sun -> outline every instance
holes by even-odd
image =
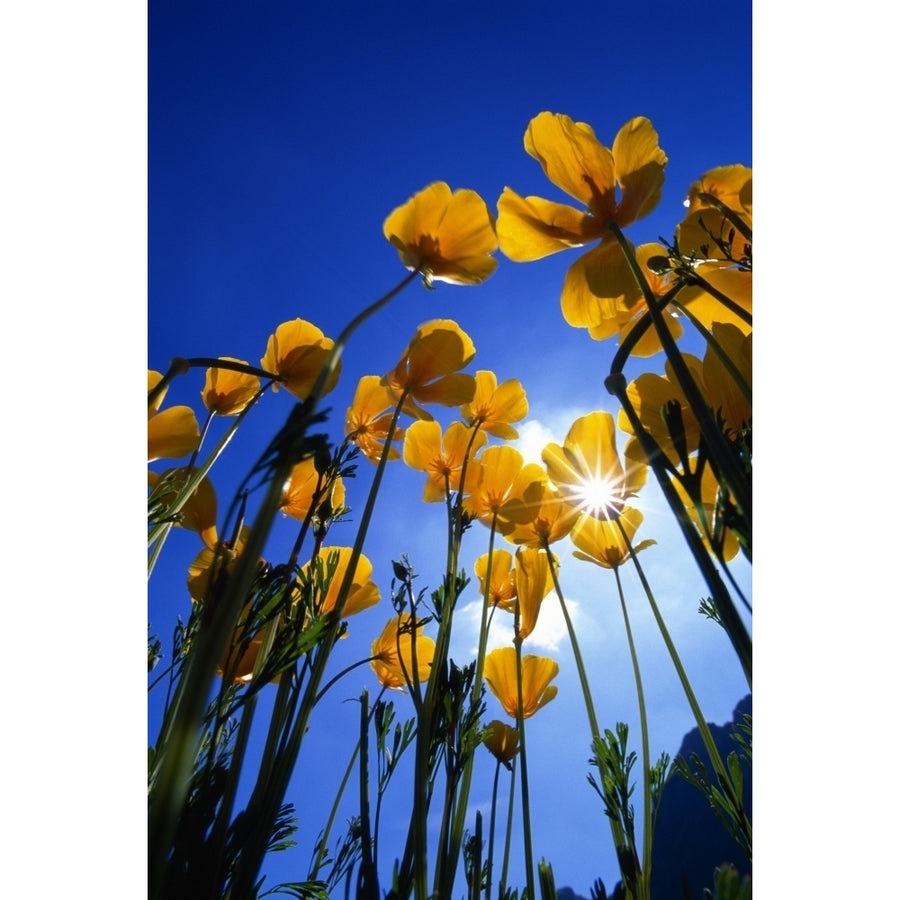
[[[607,479],[599,477],[581,479],[578,489],[573,494],[573,498],[581,510],[596,518],[603,519],[615,518],[621,512],[621,500],[614,484]]]

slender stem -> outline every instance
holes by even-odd
[[[193,472],[181,488],[177,497],[167,508],[166,514],[167,518],[165,522],[159,522],[150,529],[148,540],[148,545],[152,546],[156,542],[164,539],[172,525],[172,520],[181,510],[216,461],[221,455],[235,434],[237,429],[254,405],[270,386],[271,382],[262,387],[248,403],[246,407],[237,415],[203,464]],[[154,565],[159,553],[158,549],[151,560]],[[152,563],[149,568],[152,573]]]
[[[558,576],[558,566],[550,552],[549,543],[546,539],[542,539],[542,547],[548,554],[550,561],[550,569],[555,591],[558,598],[566,625],[576,664],[591,732],[591,747],[602,737],[593,702],[585,666],[577,639],[576,632],[565,602]],[[615,848],[624,851],[627,847],[627,837],[618,819],[612,816],[607,816]],[[597,764],[604,779],[609,775],[603,755],[596,754]],[[623,884],[627,882],[623,872]]]
[[[527,890],[529,898],[536,898],[535,888],[531,828],[529,793],[523,703],[522,654],[522,640],[519,636],[519,604],[517,599],[515,609],[514,625],[516,658],[517,703],[517,728],[519,732],[519,754],[521,761],[521,778],[523,817],[523,832]]]
[[[624,235],[615,223],[611,222],[608,226],[618,241],[624,256],[642,292],[667,359],[689,405],[694,413],[723,479],[729,488],[738,508],[749,522],[752,516],[752,507],[744,473],[736,466],[730,448],[715,422],[705,399],[694,381],[665,321],[658,303]]]
[[[643,839],[642,870],[638,878],[643,896],[649,898],[652,837],[651,789],[650,772],[650,752],[647,713],[639,664],[619,572],[619,566],[614,566],[613,570],[615,575],[619,598],[624,620],[633,669],[638,702],[642,744],[643,804]]]
[[[511,842],[513,826],[515,792],[518,756],[515,756],[512,761],[508,807],[503,862],[500,879],[498,885],[498,897],[502,898],[505,895],[511,854]]]
[[[752,646],[749,635],[725,586],[682,502],[667,475],[665,457],[656,443],[643,427],[639,417],[627,395],[624,376],[617,374],[607,377],[606,387],[620,402],[651,466],[666,500],[674,514],[684,537],[715,599],[723,624],[740,661],[749,685],[752,679]]]
[[[655,619],[692,711],[706,749],[718,777],[723,782],[727,780],[726,770],[684,668],[645,574],[624,528],[618,520],[619,529],[646,595]]]
[[[282,499],[283,485],[293,467],[297,450],[303,447],[306,428],[315,415],[317,405],[353,330],[380,309],[419,274],[419,267],[394,288],[355,317],[335,341],[305,403],[298,405],[271,447],[278,450],[269,468],[271,480],[245,546],[225,587],[211,583],[210,609],[215,608],[216,616],[204,616],[193,650],[188,656],[174,704],[178,714],[178,725],[156,749],[148,823],[149,851],[149,900],[161,900],[166,870],[166,861],[187,790],[191,761],[197,731],[216,666],[256,574],[256,567]],[[263,823],[248,840],[249,857],[242,852],[235,876],[236,889],[250,891],[266,848],[268,825]],[[351,560],[352,565],[335,609],[331,627],[325,638],[328,652],[336,636],[362,540],[361,529]],[[306,699],[313,701],[329,654],[318,653]],[[287,783],[286,778],[275,796],[269,794],[263,808],[276,814]],[[305,702],[300,710],[304,730],[313,703]],[[212,461],[195,473],[196,483],[205,475]],[[193,477],[185,487],[185,499],[194,492]],[[369,516],[374,501],[370,495]],[[247,411],[247,407],[238,417],[238,422]]]
[[[690,312],[690,304],[683,306],[676,303],[679,312],[686,317],[703,337],[709,347],[716,355],[731,377],[744,398],[747,402],[752,403],[752,390],[731,358],[714,338],[712,333]]]
[[[496,764],[492,787],[491,806],[489,830],[488,855],[486,865],[486,869],[488,876],[486,894],[486,900],[490,900],[493,881],[493,864],[497,798],[501,761],[498,757]]]

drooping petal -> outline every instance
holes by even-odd
[[[532,716],[536,711],[554,698],[557,693],[557,686],[548,684],[559,673],[559,665],[552,658],[529,655],[522,657],[522,712],[524,719]],[[492,651],[485,657],[484,676],[489,688],[501,704],[508,715],[515,719],[519,708],[516,669],[516,650],[511,647],[502,647]]]
[[[745,334],[749,334],[753,326],[736,312],[729,308],[701,285],[689,285],[680,292],[678,299],[707,330],[711,330],[715,323],[730,324],[736,326]],[[741,309],[752,316],[752,271],[730,267],[726,268],[713,264],[705,264],[697,267],[697,273],[718,293],[723,294]]]
[[[188,406],[174,406],[157,413],[148,422],[148,462],[165,458],[177,459],[191,453],[199,447],[200,440],[199,427],[194,411]]]
[[[614,213],[616,203],[614,153],[599,143],[590,124],[574,121],[566,115],[543,112],[530,121],[524,140],[526,151],[538,160],[549,180],[589,208],[602,226]]]
[[[551,569],[553,561],[548,553],[541,549],[519,547],[516,552],[516,565],[515,569],[516,587],[520,611],[519,636],[523,640],[531,634],[537,622],[542,601],[553,588]]]
[[[619,315],[634,306],[641,297],[640,290],[618,244],[610,241],[604,241],[580,256],[569,269],[565,278],[561,295],[561,310],[566,321],[570,326],[589,328],[599,326],[606,322],[618,322]]]
[[[658,134],[646,117],[637,117],[624,125],[617,134],[612,150],[615,166],[615,177],[623,192],[615,213],[615,220],[619,227],[623,228],[652,211],[659,204],[664,178],[664,168],[667,161],[666,155],[659,146]]]
[[[484,740],[485,747],[502,763],[509,767],[509,764],[515,756],[519,748],[519,737],[516,729],[498,720],[493,720],[487,727],[488,733]]]
[[[497,230],[500,248],[507,257],[518,262],[533,261],[572,247],[580,247],[598,238],[602,232],[597,220],[567,205],[543,199],[535,196],[523,197],[506,187],[498,201]]]

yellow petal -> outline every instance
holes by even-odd
[[[158,413],[148,421],[148,461],[164,458],[176,459],[193,452],[199,445],[200,438],[198,422],[192,408],[185,406],[175,406]]]
[[[510,259],[520,262],[536,260],[565,249],[582,246],[600,236],[601,230],[597,220],[567,205],[532,196],[523,197],[506,187],[498,201],[497,232],[501,251]]]
[[[538,160],[550,181],[591,209],[602,227],[615,211],[615,166],[612,152],[598,141],[591,126],[582,122],[575,122],[566,115],[542,112],[531,121],[525,134],[525,150]]]
[[[643,117],[638,117],[625,124],[617,135],[611,152],[615,162],[615,178],[623,190],[615,215],[616,223],[623,228],[652,211],[659,204],[664,178],[664,167],[667,161],[665,153],[659,148],[658,135],[649,120]]]

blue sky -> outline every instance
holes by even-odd
[[[354,313],[398,282],[405,272],[380,230],[386,215],[432,181],[475,189],[493,209],[503,188],[564,200],[521,144],[528,120],[545,109],[588,122],[607,146],[625,121],[640,114],[651,119],[669,159],[663,199],[655,213],[628,230],[635,243],[671,237],[689,184],[716,164],[752,164],[750,4],[695,3],[673,18],[668,4],[518,3],[455,4],[445,7],[386,4],[190,4],[154,2],[149,6],[148,205],[148,366],[162,371],[172,357],[229,355],[258,363],[277,324],[301,316],[334,336]],[[418,325],[432,318],[453,318],[472,338],[478,351],[473,365],[522,382],[531,404],[522,448],[533,457],[548,440],[562,441],[575,418],[596,409],[617,410],[602,384],[614,349],[564,324],[558,294],[575,252],[528,265],[502,260],[494,276],[477,288],[440,285],[431,293],[414,284],[352,338],[340,385],[326,401],[336,437],[359,376],[389,370]],[[524,651],[554,656],[560,661],[559,697],[528,722],[535,854],[552,862],[558,883],[585,895],[598,875],[611,887],[618,873],[600,800],[586,782],[589,743],[583,703],[557,605],[551,596]],[[725,722],[748,688],[725,635],[695,613],[704,589],[655,491],[647,490],[641,536],[659,541],[643,560],[708,719]],[[351,621],[351,637],[335,653],[334,671],[362,657],[388,617],[391,560],[407,553],[420,575],[419,586],[435,586],[442,567],[443,509],[420,503],[422,476],[396,463],[389,472],[365,550],[385,598],[379,607]],[[639,746],[637,705],[613,575],[573,559],[569,547],[560,546],[563,584],[586,660],[602,726],[628,721],[635,749]],[[304,809],[298,849],[270,858],[268,884],[300,877],[354,743],[356,704],[334,702],[315,716],[300,762],[301,773],[288,797]],[[628,571],[625,579],[650,708],[651,754],[674,753],[694,722],[638,584]],[[150,586],[150,619],[162,637],[177,610],[186,615],[185,569],[200,547],[194,534],[175,533]],[[213,474],[213,484],[234,484],[287,414],[292,400],[285,392],[264,399]],[[401,851],[408,819],[399,783],[383,824],[382,878]],[[477,592],[474,584],[460,601],[454,656],[470,660],[477,644]],[[377,682],[359,669],[332,690],[333,701],[353,698]],[[476,527],[463,544],[462,563],[468,572],[487,547],[487,530]],[[201,372],[176,382],[165,401],[197,404]],[[486,753],[470,804],[486,811],[493,768]],[[363,459],[349,504],[361,510],[372,468]],[[295,534],[288,521],[272,538],[271,556],[286,555]],[[351,523],[332,530],[331,543],[350,545],[356,532]],[[511,884],[524,885],[519,840],[515,840]],[[696,23],[709,35],[728,34],[728,41],[704,41]],[[737,573],[749,592],[749,567],[737,564]],[[490,697],[487,718],[504,716]],[[512,638],[494,630],[492,646]]]
[[[749,31],[730,31],[716,16],[749,16],[749,7],[640,5],[633,13],[605,4],[485,4],[479,9],[382,4],[377,18],[354,2],[327,13],[305,4],[292,21],[280,4],[258,4],[240,21],[222,12],[238,6],[192,4],[190,18],[179,21],[173,4],[151,4],[149,11],[119,3],[22,7],[6,12],[2,29],[7,173],[4,190],[4,357],[30,388],[7,394],[10,420],[21,424],[5,447],[10,472],[66,473],[47,502],[27,476],[7,479],[11,597],[40,603],[40,655],[31,639],[10,649],[29,689],[7,692],[7,716],[28,739],[8,742],[5,789],[16,819],[5,882],[25,894],[52,868],[91,885],[93,896],[118,897],[144,865],[144,753],[147,737],[142,645],[146,631],[141,517],[145,483],[142,462],[144,428],[140,406],[127,418],[148,366],[162,368],[173,354],[213,353],[259,359],[269,332],[284,319],[306,314],[332,335],[357,307],[396,282],[403,273],[380,231],[386,213],[433,179],[478,189],[491,205],[506,184],[523,193],[555,196],[521,142],[529,117],[546,108],[590,122],[604,142],[633,114],[650,116],[671,159],[659,212],[629,231],[637,242],[671,234],[684,190],[700,171],[726,161],[755,164],[760,293],[757,389],[759,533],[754,592],[766,601],[757,613],[756,772],[767,776],[756,792],[757,885],[873,879],[856,861],[888,854],[887,831],[835,829],[846,803],[831,787],[836,764],[815,736],[882,719],[893,674],[893,631],[878,606],[893,582],[878,560],[892,558],[891,482],[879,485],[864,552],[846,536],[834,495],[820,487],[843,431],[838,401],[865,410],[847,391],[877,381],[894,355],[881,267],[835,266],[834,234],[889,226],[865,162],[892,145],[887,88],[896,81],[896,54],[875,10],[856,3],[853,18],[829,17],[760,2],[754,5],[753,144],[750,140]],[[385,371],[421,320],[452,316],[472,335],[479,350],[475,365],[524,381],[535,422],[558,440],[573,417],[608,402],[590,373],[603,370],[608,351],[562,323],[557,298],[567,254],[525,267],[505,261],[479,289],[410,290],[350,344],[343,390],[357,373]],[[689,666],[716,674],[701,701],[710,719],[724,721],[738,695],[717,663],[728,656],[715,642],[694,647],[681,622],[698,632],[691,587],[675,584],[671,625]],[[689,722],[680,696],[654,698],[653,748],[673,750]],[[792,406],[782,401],[802,388],[803,423],[828,423],[827,452],[803,459]],[[597,659],[621,674],[619,621],[590,625],[580,620]],[[239,451],[250,459],[289,408],[284,394],[268,398]],[[847,297],[865,298],[865,358],[847,338]],[[553,861],[559,883],[585,890],[584,877],[564,863],[551,838],[536,849]],[[562,692],[543,714],[558,728],[583,714],[570,693]],[[598,572],[590,587],[575,583],[567,592],[584,614],[606,587]],[[786,365],[813,309],[818,340],[802,342],[805,377]],[[173,589],[194,549],[184,533],[170,543]],[[830,865],[786,870],[780,863],[785,845]],[[854,816],[878,813],[889,786],[854,801]],[[610,686],[609,715],[635,721],[632,702]],[[650,681],[655,638],[641,621],[642,661]],[[406,548],[424,573],[426,533]],[[592,367],[576,380],[564,374],[584,354]],[[591,873],[613,879],[614,867],[600,855]],[[72,478],[91,478],[87,507]],[[647,517],[643,532],[662,542],[664,531]],[[596,817],[597,803],[584,783],[579,797]],[[199,383],[179,385],[186,402],[198,398]],[[60,491],[72,507],[60,522],[55,501]],[[794,556],[784,558],[784,515]],[[575,743],[572,764],[581,770],[585,755]],[[805,825],[784,814],[784,796]],[[555,741],[553,766],[568,765]],[[698,126],[718,140],[695,141]],[[671,679],[652,679],[665,695]],[[812,297],[806,278],[820,274]]]

